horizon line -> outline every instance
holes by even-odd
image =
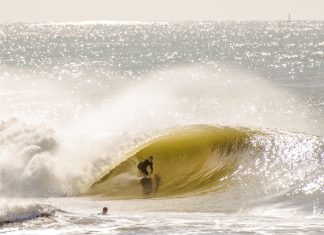
[[[88,25],[95,24],[116,25],[120,24],[129,25],[133,24],[135,25],[162,24],[177,23],[194,22],[198,23],[227,22],[287,22],[291,23],[296,22],[300,22],[304,21],[305,22],[309,21],[318,22],[324,22],[324,20],[314,19],[291,19],[290,21],[287,19],[220,19],[216,20],[98,20],[64,21],[50,21],[28,22],[21,21],[5,22],[0,22],[0,25],[13,24],[20,24],[43,25]]]

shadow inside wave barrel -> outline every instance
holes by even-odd
[[[194,125],[175,129],[162,136],[152,140],[144,146],[135,151],[135,154],[128,157],[125,160],[114,167],[109,169],[87,189],[84,195],[91,196],[102,196],[112,198],[133,198],[166,197],[181,196],[188,193],[197,195],[221,189],[230,185],[230,176],[237,167],[241,158],[248,147],[250,138],[256,133],[250,130],[225,127],[218,127],[202,125]],[[153,154],[154,157],[154,173],[150,177],[142,178],[139,175],[137,164]]]

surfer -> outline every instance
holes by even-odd
[[[108,211],[108,208],[107,207],[103,207],[103,208],[102,212],[98,213],[98,215],[107,215]]]
[[[147,168],[149,166],[151,170],[151,175],[153,172],[153,156],[149,156],[149,158],[145,160],[140,162],[137,167],[144,176],[144,177],[148,177],[149,175]]]

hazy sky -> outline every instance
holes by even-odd
[[[130,21],[154,21],[177,20],[236,20],[273,19],[275,20],[288,18],[288,14],[290,11],[293,19],[319,19],[324,20],[324,0],[0,0],[0,22],[45,22],[52,21],[56,22],[65,21],[71,21],[112,20],[117,21],[121,20]]]

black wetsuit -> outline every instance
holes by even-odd
[[[153,163],[151,162],[147,159],[145,160],[139,163],[141,164],[138,165],[138,169],[141,170],[142,173],[146,176],[150,175],[149,174],[147,170],[147,167],[150,166],[152,173],[153,171]]]

